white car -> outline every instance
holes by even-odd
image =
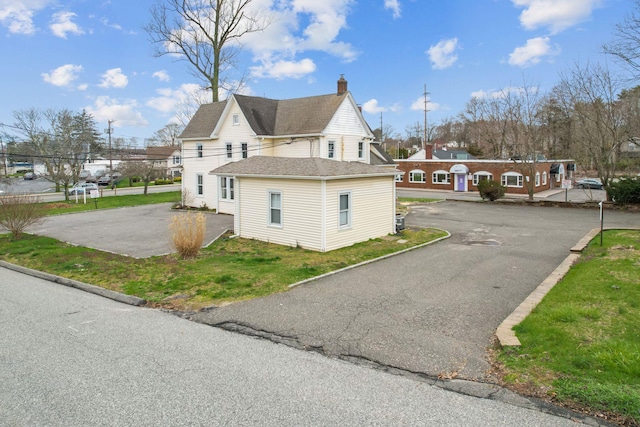
[[[69,189],[69,195],[77,195],[75,194],[82,195],[86,193],[84,192],[88,193],[93,190],[98,190],[99,188],[97,184],[93,183],[80,183],[75,185]]]

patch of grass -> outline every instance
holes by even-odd
[[[432,202],[439,201],[442,199],[428,198],[413,198],[399,197],[398,200],[401,203],[430,203]]]
[[[640,232],[627,230],[605,231],[603,247],[599,247],[599,237],[590,243],[580,259],[525,320],[514,329],[522,344],[520,348],[506,348],[499,352],[498,360],[505,368],[504,381],[511,384],[529,384],[532,394],[544,389],[546,395],[563,404],[592,413],[605,413],[623,423],[636,425],[640,423]]]
[[[16,264],[93,284],[98,286],[141,297],[156,305],[183,310],[190,310],[218,304],[255,298],[287,290],[290,284],[341,268],[443,237],[446,233],[440,230],[428,229],[413,230],[409,228],[399,235],[376,239],[326,253],[321,253],[294,247],[283,246],[247,239],[224,237],[203,249],[194,258],[182,259],[178,254],[141,259],[135,259],[91,249],[69,245],[50,238],[25,234],[22,241],[13,241],[9,235],[0,235],[0,259]]]
[[[98,209],[105,209],[136,206],[180,201],[180,191],[171,192],[151,193],[144,195],[123,195],[104,197],[98,199],[97,204]],[[47,215],[55,215],[64,213],[88,211],[96,209],[96,205],[93,199],[87,198],[87,203],[84,204],[79,196],[79,202],[75,203],[75,197],[71,197],[70,202],[49,202],[43,203]]]

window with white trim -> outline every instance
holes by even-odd
[[[507,187],[523,187],[523,175],[515,172],[508,172],[501,175],[501,185]]]
[[[240,121],[239,119],[239,115],[238,114],[234,114],[232,117],[232,123],[234,126],[238,126]]]
[[[449,184],[450,182],[450,173],[446,171],[442,170],[438,170],[433,172],[432,177],[432,183],[437,184]]]
[[[196,177],[196,193],[198,196],[202,196],[204,194],[204,190],[203,175],[201,174],[197,174]]]
[[[335,157],[335,141],[328,141],[328,158],[330,158],[330,159]]]
[[[241,144],[241,148],[242,158],[244,159],[248,158],[248,143],[243,143]]]
[[[493,175],[489,172],[484,171],[480,171],[473,174],[473,185],[477,186],[481,181],[486,181],[491,180],[493,179]]]
[[[220,177],[220,200],[228,200],[226,201],[234,200],[234,177]]]
[[[360,141],[362,142],[358,142],[358,157],[359,159],[363,159],[364,157],[364,142]]]
[[[540,173],[538,172],[536,172],[535,177],[535,185],[536,187],[540,186],[541,178]]]
[[[347,228],[351,227],[351,192],[343,192],[339,194],[339,228]]]
[[[405,176],[401,173],[397,173],[396,175],[395,173],[395,182],[403,182],[403,176]]]
[[[232,159],[233,157],[233,150],[232,143],[226,143],[226,158],[228,159]]]
[[[412,183],[422,183],[426,182],[426,175],[424,171],[420,170],[412,170],[409,174],[409,182]]]
[[[203,144],[199,143],[197,145],[196,143],[196,148],[197,158],[203,158]]]
[[[173,158],[173,163],[174,165],[179,164],[181,164],[181,156],[179,155],[174,155]]]
[[[547,180],[548,178],[547,173],[545,170],[542,175],[542,184],[543,186],[547,185]]]
[[[274,226],[282,226],[282,192],[278,191],[268,191],[269,203],[269,225]]]

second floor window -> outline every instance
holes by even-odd
[[[228,159],[232,159],[233,157],[232,144],[230,143],[226,143],[226,158]]]
[[[197,144],[196,147],[197,158],[203,158],[203,145],[201,144]]]
[[[173,157],[173,164],[180,164],[181,162],[181,156],[177,155],[176,155],[174,156]]]
[[[248,157],[248,145],[247,143],[243,143],[241,144],[242,158],[245,159]]]
[[[358,142],[358,158],[360,159],[364,158],[364,142]]]
[[[335,141],[329,141],[328,144],[328,158],[330,158],[330,159],[335,157]]]

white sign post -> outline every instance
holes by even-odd
[[[562,188],[566,189],[565,190],[565,202],[569,201],[568,200],[568,189],[570,189],[572,188],[571,181],[570,179],[563,179],[562,182]]]

